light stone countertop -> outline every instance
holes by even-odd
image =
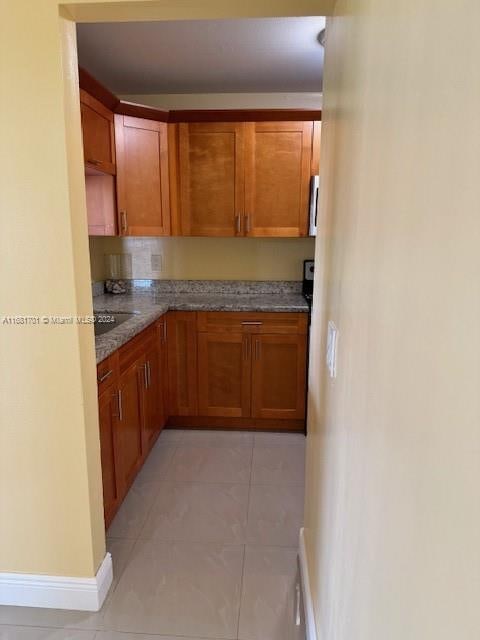
[[[203,293],[193,292],[178,293],[162,292],[135,292],[124,294],[106,294],[93,297],[93,305],[96,312],[132,312],[136,315],[115,328],[95,338],[96,350],[96,362],[100,362],[123,345],[169,310],[188,311],[231,311],[272,312],[309,312],[309,307],[300,292],[279,291],[274,293],[233,293],[207,292]]]

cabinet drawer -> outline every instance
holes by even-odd
[[[149,347],[149,343],[156,341],[156,324],[154,323],[148,327],[134,337],[119,349],[119,363],[120,373],[122,373],[133,363],[144,354],[145,350]]]
[[[118,352],[115,352],[97,365],[97,375],[98,395],[100,396],[102,393],[116,382],[118,377]]]
[[[237,332],[259,334],[265,333],[272,334],[307,334],[308,315],[303,313],[234,312],[197,312],[197,324],[199,332]]]

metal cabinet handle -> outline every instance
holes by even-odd
[[[240,215],[236,215],[235,218],[235,226],[237,235],[240,235],[241,233],[241,217]]]
[[[166,319],[163,323],[163,340],[166,344],[167,340],[167,324]]]
[[[245,232],[246,234],[250,233],[251,229],[250,215],[246,215],[245,218]]]
[[[147,368],[147,372],[148,386],[149,389],[151,386],[151,368],[150,363],[148,360],[146,364]]]
[[[122,392],[120,388],[118,391],[118,417],[120,421],[123,421],[123,415],[122,396]]]
[[[147,365],[145,362],[142,366],[143,370],[144,381],[144,385],[145,389],[148,389],[148,378]]]
[[[247,326],[259,326],[263,324],[261,321],[242,321],[242,323],[240,324]]]
[[[245,335],[243,342],[243,346],[244,360],[248,360],[249,359],[250,351],[250,342],[248,337],[246,336]]]
[[[113,370],[109,370],[99,378],[97,380],[98,383],[101,383],[107,379],[113,372]]]
[[[257,339],[255,341],[255,359],[258,360],[260,356],[260,341],[261,340]]]
[[[120,211],[121,221],[121,227],[122,233],[126,234],[127,232],[128,225],[127,222],[127,213],[125,210],[121,210],[123,211]]]

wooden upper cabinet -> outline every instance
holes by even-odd
[[[181,235],[200,236],[229,236],[242,235],[241,225],[244,213],[244,137],[245,123],[186,123],[178,125],[178,174],[180,221]]]
[[[246,417],[250,416],[251,372],[250,350],[251,344],[250,336],[239,333],[198,333],[198,376],[199,410],[200,415],[209,416],[234,417]]]
[[[172,147],[178,144],[178,150],[171,157],[172,174],[177,174],[171,184],[178,222],[173,231],[181,235],[204,236],[243,236],[292,237],[307,236],[308,230],[310,179],[317,160],[313,121],[280,121],[276,122],[202,122],[171,125]]]
[[[101,172],[88,168],[85,176],[88,229],[89,236],[115,236],[117,233],[117,223],[116,200],[115,195],[116,189],[114,176],[109,174],[102,174]]]
[[[170,234],[169,190],[168,165],[167,127],[166,123],[120,115],[115,115],[115,133],[117,157],[117,197],[119,214],[120,234],[130,236],[164,236]]]
[[[114,175],[116,171],[115,162],[114,113],[109,110],[100,102],[91,96],[83,90],[80,90],[81,115],[84,153],[84,160],[86,165],[107,173]]]
[[[266,236],[289,237],[306,236],[308,232],[309,190],[311,171],[313,122],[293,122],[260,122],[246,124],[247,130],[245,178],[245,227],[247,236]]]
[[[279,419],[303,419],[305,415],[306,375],[306,335],[275,335],[265,334],[252,336],[252,417],[256,418]]]
[[[320,160],[321,138],[321,121],[313,121],[312,149],[311,176],[318,175],[320,171]]]

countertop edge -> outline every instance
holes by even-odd
[[[192,311],[249,312],[272,313],[309,313],[308,304],[301,302],[297,304],[274,304],[270,303],[260,304],[226,304],[218,303],[212,304],[186,302],[179,302],[151,303],[151,308],[136,312],[136,317],[130,319],[111,331],[99,336],[95,337],[96,365],[100,363],[157,320],[168,311]],[[98,306],[98,311],[102,311],[99,301],[95,304],[94,298],[94,308]],[[115,300],[121,300],[118,295]]]

